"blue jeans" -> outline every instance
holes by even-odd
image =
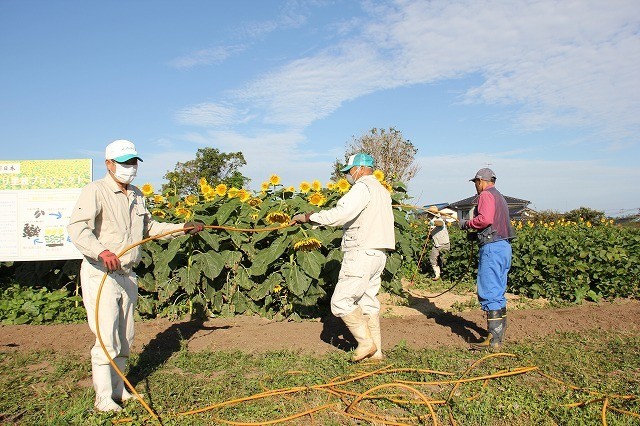
[[[507,276],[511,265],[512,253],[511,245],[505,240],[495,242],[486,244],[480,247],[479,252],[479,261],[477,279],[477,292],[479,302],[483,311],[498,310],[506,306],[506,300],[505,295],[507,283]]]

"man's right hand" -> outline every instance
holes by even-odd
[[[112,252],[108,250],[105,250],[99,254],[99,257],[102,261],[104,266],[109,272],[113,272],[121,268],[120,259]]]
[[[298,223],[305,223],[309,222],[309,216],[312,214],[310,213],[300,213],[293,216],[292,221]]]

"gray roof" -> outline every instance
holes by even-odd
[[[457,201],[453,203],[449,204],[449,207],[455,209],[462,207],[466,207],[473,206],[477,205],[477,201],[478,195],[476,195]],[[517,206],[526,207],[530,202],[530,201],[504,195],[504,197],[508,205],[513,207]]]

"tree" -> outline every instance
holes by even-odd
[[[596,210],[586,207],[580,207],[580,208],[572,210],[564,214],[565,219],[572,221],[577,222],[581,219],[585,221],[591,222],[593,224],[598,224],[601,220],[605,218],[604,212]]]
[[[368,133],[364,134],[358,138],[353,137],[352,141],[347,147],[345,154],[344,161],[336,160],[332,177],[334,180],[342,176],[340,169],[347,161],[350,156],[357,153],[366,153],[372,156],[375,161],[375,168],[383,171],[388,180],[406,183],[415,176],[420,167],[415,163],[415,156],[418,150],[410,141],[405,139],[402,132],[392,127],[387,130],[374,128]]]
[[[176,195],[183,196],[196,193],[200,190],[200,179],[205,178],[210,185],[215,185],[223,183],[230,187],[242,188],[250,180],[238,171],[240,167],[247,164],[241,152],[227,153],[220,152],[218,149],[206,147],[198,149],[195,159],[182,163],[178,162],[174,170],[166,173],[163,178],[169,182],[162,185],[162,192],[175,191]]]

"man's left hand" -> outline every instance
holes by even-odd
[[[190,222],[188,222],[184,224],[184,229],[189,228],[193,228],[185,232],[192,235],[202,231],[204,230],[204,224],[200,222],[194,221]]]
[[[467,229],[468,227],[468,220],[466,219],[459,219],[458,224],[459,228],[462,229]]]

